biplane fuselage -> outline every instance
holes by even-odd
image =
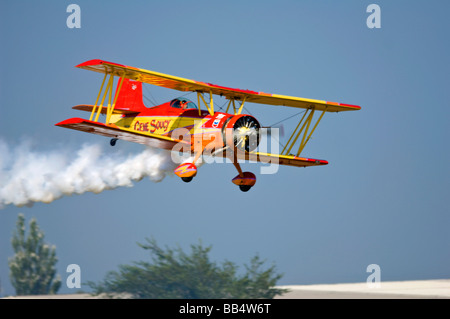
[[[91,60],[77,66],[105,74],[101,87],[94,105],[77,105],[74,109],[91,112],[90,120],[79,118],[70,118],[55,125],[110,137],[112,146],[120,139],[178,152],[191,153],[194,157],[191,162],[181,164],[173,172],[188,183],[197,173],[196,161],[203,155],[219,156],[229,158],[240,174],[231,180],[243,191],[247,191],[257,182],[254,173],[242,171],[239,164],[241,159],[263,162],[276,161],[276,164],[301,167],[327,165],[328,161],[301,157],[300,154],[325,113],[355,110],[359,110],[360,106],[300,98],[230,88],[186,79],[100,60]],[[281,154],[258,153],[257,149],[261,136],[261,126],[254,116],[241,114],[245,101],[271,105],[281,105],[306,109]],[[169,102],[149,108],[144,105],[142,97],[142,82],[182,91],[197,92],[197,104],[183,97],[174,99]],[[226,112],[214,112],[213,94],[223,96],[229,100]],[[113,97],[114,76],[120,77]],[[315,111],[321,112],[319,118],[313,121]],[[209,93],[209,103],[203,98],[203,93]],[[99,121],[100,114],[107,115],[104,122]],[[232,105],[234,113],[227,113]],[[104,102],[108,96],[108,104],[104,107]],[[207,110],[201,109],[201,101]]]
[[[121,139],[174,151],[174,141],[178,141],[180,145],[177,151],[193,153],[200,147],[206,151],[220,150],[227,146],[226,135],[227,123],[233,123],[237,120],[250,118],[256,122],[255,118],[247,114],[235,115],[222,112],[216,112],[212,115],[207,111],[198,112],[194,103],[186,99],[180,99],[188,102],[187,109],[173,107],[181,100],[175,99],[164,104],[124,114],[112,114],[108,124],[96,122],[89,123],[89,121],[76,118],[70,119],[57,124],[61,126],[76,125],[71,128],[102,135],[116,139]],[[94,107],[87,105],[74,106],[74,109],[89,111]],[[159,139],[147,138],[157,136],[170,139],[167,143]],[[82,123],[76,124],[74,122],[82,122],[90,126],[83,126]]]
[[[134,131],[137,134],[154,134],[188,143],[191,147],[183,147],[181,151],[194,153],[195,148],[201,147],[206,151],[210,151],[223,148],[226,144],[224,137],[224,123],[235,115],[219,112],[215,112],[213,116],[207,111],[201,111],[200,116],[197,108],[189,108],[182,110],[171,106],[176,99],[158,106],[152,107],[137,114],[133,114],[115,115],[111,116],[111,124],[121,128]],[[161,147],[168,150],[173,150],[173,144],[167,144],[167,147]],[[152,140],[147,140],[144,144],[152,146]],[[239,117],[249,116],[244,114]],[[188,103],[193,105],[193,102]],[[200,145],[194,142],[200,143]]]
[[[131,130],[137,133],[146,133],[155,134],[163,136],[172,137],[179,131],[185,133],[190,132],[188,138],[193,138],[194,130],[199,128],[210,133],[217,133],[220,131],[217,126],[215,127],[212,126],[212,116],[206,111],[202,111],[199,116],[197,109],[190,108],[183,110],[175,108],[170,106],[170,102],[161,105],[149,108],[137,114],[133,114],[115,115],[111,116],[111,123],[120,127]]]

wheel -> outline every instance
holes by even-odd
[[[187,183],[191,182],[193,178],[194,177],[181,177],[182,181],[183,181]]]
[[[246,192],[250,190],[251,188],[251,186],[245,185],[239,185],[239,187],[242,192]]]
[[[113,146],[115,146],[118,139],[116,138],[112,138],[110,141],[110,145]]]

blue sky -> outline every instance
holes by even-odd
[[[282,166],[275,175],[261,175],[259,164],[244,164],[244,169],[256,173],[258,182],[250,192],[242,193],[230,181],[237,174],[232,164],[203,165],[192,183],[186,184],[171,175],[157,184],[146,178],[130,187],[122,187],[97,194],[89,193],[64,197],[49,204],[37,203],[30,207],[7,206],[0,211],[0,277],[3,295],[15,294],[8,277],[8,258],[13,255],[10,240],[19,213],[36,218],[48,241],[56,246],[58,271],[64,281],[60,293],[73,292],[65,286],[67,265],[75,263],[81,266],[82,281],[97,281],[120,264],[146,259],[148,255],[135,244],[153,236],[161,245],[188,247],[200,240],[206,245],[212,245],[211,258],[219,262],[226,259],[242,265],[257,253],[284,274],[279,284],[310,284],[366,281],[368,264],[379,264],[382,281],[450,278],[449,191],[449,119],[450,49],[448,14],[450,5],[447,1],[375,1],[190,1],[75,1],[81,7],[81,29],[69,29],[66,25],[68,1],[1,1],[0,6],[1,71],[0,76],[0,139],[12,149],[26,141],[34,152],[45,154],[53,152],[75,153],[85,144],[102,145],[104,154],[111,157],[139,153],[143,147],[122,142],[112,149],[107,138],[55,127],[55,123],[71,117],[85,117],[87,113],[71,110],[72,105],[94,103],[102,78],[99,74],[74,68],[78,63],[95,58],[230,87],[361,105],[362,111],[326,114],[302,155],[329,160],[329,166],[304,169]],[[246,108],[266,126],[295,114],[295,109],[247,104]],[[368,29],[366,8],[373,2],[381,7],[381,29]],[[179,96],[179,92],[149,86],[152,96],[160,103]],[[284,122],[286,131],[295,127],[295,119]]]

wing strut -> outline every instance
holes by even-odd
[[[107,73],[105,73],[101,86],[100,90],[98,94],[97,98],[91,113],[89,120],[92,121],[94,115],[96,110],[101,93],[103,89],[104,84],[107,76]],[[99,113],[102,108],[100,105],[99,109]]]
[[[114,100],[112,100],[113,89],[114,79],[114,74],[111,73],[106,85],[105,89],[103,90],[104,86],[108,74],[105,70],[105,74],[98,94],[89,119],[91,121],[95,117],[94,121],[98,123],[99,116],[102,112],[104,101],[105,103],[106,96],[108,96],[108,101],[106,115],[106,119],[105,124],[108,125],[111,117],[114,111],[117,99],[123,83],[124,76],[121,76],[120,78],[118,87],[115,93]],[[98,103],[103,91],[103,95],[103,96],[99,105]]]
[[[242,110],[243,110],[244,104],[246,100],[247,96],[244,96],[243,100],[242,101],[237,114],[241,114]],[[235,113],[236,115],[236,112]]]
[[[296,143],[302,133],[304,134],[298,148],[296,156],[298,157],[303,150],[322,118],[326,111],[327,110],[323,110],[311,131],[309,131],[310,126],[313,120],[314,115],[315,111],[315,108],[310,108],[304,113],[297,126],[291,135],[286,145],[282,150],[281,155],[289,155],[293,147]]]
[[[213,116],[214,114],[213,96],[213,95],[211,91],[210,92],[210,103],[207,103],[203,96],[204,95],[199,92],[197,92],[198,105],[199,111],[199,116],[201,113],[200,108],[201,110],[200,102],[200,98],[201,98],[210,114],[211,115]]]
[[[124,81],[124,76],[122,76],[119,81],[120,81],[120,83],[117,89],[114,100],[112,105],[110,107],[110,102],[109,100],[108,107],[108,111],[106,119],[106,124],[109,124],[111,116],[113,113],[121,88]],[[111,99],[112,89],[112,85],[111,87],[110,94],[110,101]]]

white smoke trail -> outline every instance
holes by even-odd
[[[35,202],[49,203],[65,195],[80,194],[87,192],[99,193],[103,191],[123,186],[132,187],[133,183],[147,176],[151,181],[158,182],[173,174],[173,170],[176,166],[171,159],[170,152],[149,148],[145,148],[141,153],[129,155],[105,154],[99,145],[84,145],[78,151],[72,152],[66,149],[47,152],[39,152],[33,151],[28,143],[23,143],[15,147],[11,147],[0,139],[0,209],[12,204],[18,206],[31,205]]]

